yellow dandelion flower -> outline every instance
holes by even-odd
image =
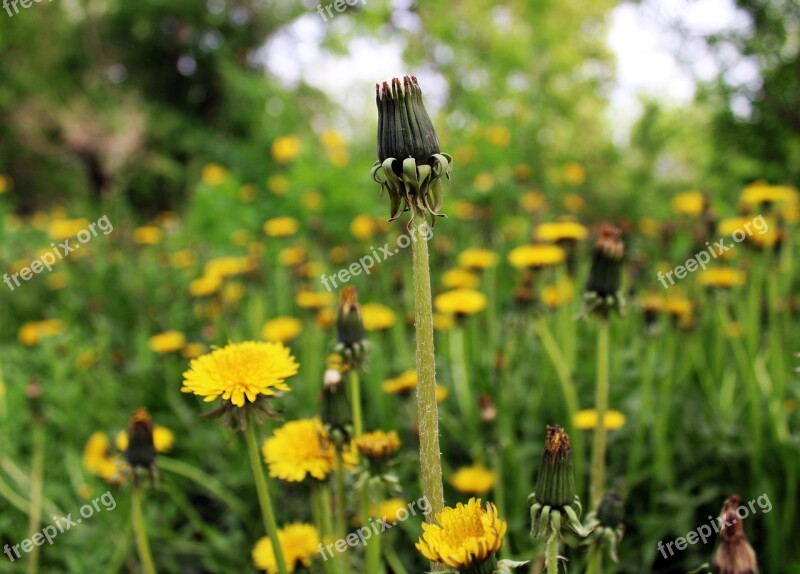
[[[262,329],[262,338],[268,341],[286,343],[296,338],[302,331],[302,323],[299,319],[292,317],[285,316],[281,317],[277,317],[266,322]]]
[[[368,214],[360,214],[352,220],[350,227],[350,233],[357,239],[363,240],[373,237],[379,228],[376,218]]]
[[[532,245],[525,245],[517,247],[508,253],[508,260],[511,265],[516,268],[534,268],[555,265],[564,261],[566,256],[565,252],[562,248],[555,245],[545,244],[534,244]]]
[[[546,286],[542,289],[541,296],[542,302],[548,307],[553,308],[558,307],[573,300],[575,295],[575,290],[571,281],[564,279],[555,284]]]
[[[412,370],[405,371],[405,372],[396,377],[388,379],[382,383],[382,390],[389,394],[397,394],[406,395],[416,388],[418,382],[416,370]]]
[[[648,292],[641,294],[641,304],[643,309],[648,312],[655,313],[664,310],[665,304],[665,300],[663,296],[657,293]]]
[[[174,446],[175,435],[169,428],[158,425],[153,425],[153,444],[156,451],[160,453],[168,452]],[[128,435],[126,431],[119,431],[115,438],[115,447],[121,452],[125,452],[128,447]]]
[[[46,278],[46,284],[49,289],[53,291],[60,290],[64,288],[68,285],[68,277],[66,273],[62,272],[57,272],[50,275]]]
[[[80,232],[88,229],[89,223],[86,219],[79,218],[77,219],[55,219],[49,223],[47,231],[50,238],[56,240],[60,240],[69,239],[77,236]]]
[[[282,249],[279,253],[278,259],[279,263],[285,267],[295,267],[300,265],[306,261],[308,255],[306,247],[301,245],[294,245]]]
[[[499,256],[492,251],[484,249],[475,248],[466,249],[460,253],[457,260],[460,267],[472,270],[484,270],[496,266],[499,261]]]
[[[436,399],[437,403],[441,403],[449,396],[449,392],[448,388],[437,385],[436,390]]]
[[[148,339],[148,347],[153,351],[160,354],[168,353],[181,350],[185,344],[185,337],[183,333],[171,329],[170,331],[162,332],[152,336]]]
[[[465,201],[457,201],[454,205],[453,213],[456,218],[462,220],[470,220],[476,217],[478,211],[476,206],[472,203]]]
[[[298,137],[293,135],[287,135],[278,138],[272,142],[272,154],[274,159],[279,163],[283,164],[287,163],[299,155],[301,148],[301,143]]]
[[[484,495],[492,489],[496,481],[496,474],[492,471],[477,463],[476,465],[461,467],[451,477],[450,482],[456,490],[464,494],[477,495]]]
[[[562,200],[565,208],[569,211],[577,213],[581,211],[585,205],[585,200],[580,195],[573,193],[569,193],[564,195]]]
[[[655,219],[651,217],[646,216],[639,219],[638,224],[638,228],[641,234],[647,237],[657,237],[661,230],[659,222]]]
[[[484,309],[487,304],[487,297],[482,293],[478,291],[470,289],[456,289],[436,296],[434,303],[436,310],[442,313],[460,316],[472,315]]]
[[[362,306],[362,318],[364,328],[368,331],[375,331],[388,329],[394,324],[396,319],[394,311],[390,308],[384,305],[376,303],[367,303]]]
[[[381,502],[378,506],[370,505],[370,517],[377,519],[382,519],[390,524],[400,522],[403,516],[408,517],[408,505],[404,500],[397,498],[393,498]]]
[[[239,199],[244,203],[252,203],[256,199],[257,195],[257,189],[255,185],[251,184],[244,184],[239,188],[238,193]]]
[[[204,401],[209,402],[220,397],[238,407],[244,406],[246,401],[255,402],[259,395],[272,396],[281,391],[287,392],[291,390],[285,380],[298,372],[299,366],[288,349],[279,343],[246,342],[238,344],[232,343],[191,361],[189,370],[185,372],[182,391],[204,397]]]
[[[270,476],[289,482],[299,482],[310,476],[318,480],[323,480],[334,470],[336,463],[336,454],[334,442],[330,441],[319,417],[311,419],[301,419],[287,422],[281,427],[275,430],[273,435],[264,442],[262,450],[265,461],[269,467]],[[345,450],[343,456],[345,463],[352,464],[354,460],[352,453]]]
[[[342,263],[348,260],[349,256],[349,248],[342,246],[335,246],[330,249],[328,253],[328,257],[332,263]]]
[[[183,249],[175,252],[170,255],[170,265],[175,269],[182,269],[190,267],[195,263],[196,257],[194,252],[189,249]]]
[[[205,354],[208,350],[205,344],[197,342],[187,343],[182,350],[182,356],[188,359],[192,359],[196,358]]]
[[[745,187],[741,194],[740,201],[743,206],[751,207],[767,203],[797,203],[799,198],[797,190],[788,186],[769,185],[763,182],[759,181]]]
[[[575,186],[583,184],[586,179],[585,169],[578,162],[570,162],[563,167],[563,175],[564,181],[570,185]]]
[[[337,316],[337,310],[332,308],[324,308],[319,310],[316,316],[315,320],[315,324],[324,329],[331,327],[335,323]]]
[[[436,515],[436,524],[422,523],[423,533],[416,544],[417,548],[425,558],[443,563],[456,570],[463,571],[477,567],[487,560],[501,548],[507,526],[506,522],[498,517],[496,506],[487,502],[485,510],[481,505],[481,499],[471,498],[467,504],[458,503],[455,508],[446,508]]]
[[[486,138],[492,145],[503,148],[508,146],[511,141],[511,132],[506,126],[494,125],[486,128]]]
[[[679,318],[692,315],[693,305],[691,301],[685,298],[678,296],[674,296],[666,299],[664,303],[664,310],[670,315],[674,317]]]
[[[467,270],[459,268],[454,268],[444,273],[442,277],[442,282],[445,287],[449,289],[457,289],[466,288],[473,289],[478,287],[480,283],[480,278],[475,274]]]
[[[449,330],[453,327],[455,323],[453,315],[444,313],[434,313],[433,319],[434,329],[438,331],[445,331]]]
[[[206,274],[201,277],[190,282],[188,290],[191,295],[195,297],[200,297],[212,295],[218,292],[222,285],[223,280],[220,276],[215,274],[213,275]]]
[[[312,190],[307,190],[301,195],[300,200],[302,206],[307,209],[311,211],[318,211],[322,206],[324,202],[323,197],[320,193]]]
[[[135,243],[141,245],[154,245],[160,243],[162,236],[162,230],[155,226],[143,226],[135,229],[133,237]]]
[[[336,167],[342,167],[346,166],[349,162],[350,157],[348,152],[344,149],[337,149],[333,150],[329,150],[327,153],[328,158],[332,165]]]
[[[336,301],[336,294],[329,292],[315,292],[306,290],[296,293],[295,302],[300,308],[307,309],[314,309],[316,310],[333,305]]]
[[[223,286],[221,294],[221,300],[225,305],[234,306],[238,304],[244,296],[246,292],[245,286],[237,282],[231,282],[233,283],[228,283]]]
[[[37,344],[44,338],[55,336],[61,333],[65,330],[66,326],[63,321],[56,319],[51,319],[35,322],[27,322],[22,325],[18,333],[18,338],[21,343],[27,346],[32,346]]]
[[[541,193],[537,191],[529,191],[520,197],[520,207],[524,212],[531,213],[541,210],[546,206],[547,202],[545,196]]]
[[[339,149],[345,145],[345,140],[343,135],[339,131],[332,129],[326,129],[320,136],[320,144],[327,149]]]
[[[0,175],[0,194],[4,194],[10,190],[12,186],[12,181],[10,177],[5,175]]]
[[[494,188],[495,184],[495,176],[488,172],[482,172],[475,177],[473,181],[473,185],[477,191],[482,192],[486,192],[490,191]]]
[[[216,276],[223,279],[229,277],[244,274],[253,270],[255,266],[249,258],[245,257],[236,257],[230,256],[228,257],[222,257],[210,260],[206,264],[204,270],[206,276]]]
[[[300,566],[310,567],[312,558],[319,554],[318,548],[320,544],[320,537],[316,527],[310,524],[298,523],[292,523],[277,531],[278,539],[288,572],[293,573]],[[269,537],[263,537],[255,545],[252,552],[252,559],[254,564],[259,570],[263,570],[268,574],[277,574],[278,570],[272,543]]]
[[[288,237],[296,234],[299,228],[299,224],[298,220],[292,217],[277,217],[267,220],[264,224],[263,229],[267,236],[272,237]]]
[[[537,229],[535,234],[535,238],[540,241],[555,242],[567,240],[575,241],[584,239],[588,234],[588,230],[582,224],[572,221],[561,221],[559,222],[549,222],[540,224]]]
[[[720,267],[705,270],[700,273],[698,279],[701,285],[709,287],[731,287],[743,285],[746,280],[746,276],[745,272],[737,269]]]
[[[746,241],[751,243],[755,246],[761,248],[773,246],[780,239],[779,228],[774,218],[759,216],[753,217],[738,217],[728,218],[720,221],[718,227],[719,233],[724,236],[732,236],[735,241],[739,242]],[[732,242],[725,242],[730,245],[736,245]]]
[[[204,183],[210,186],[218,186],[224,184],[228,178],[228,171],[223,167],[218,164],[211,163],[204,166],[202,172],[201,176]]]
[[[290,185],[289,179],[282,175],[272,175],[267,180],[267,187],[270,192],[275,195],[285,195],[289,189]]]
[[[706,201],[704,195],[699,191],[690,191],[675,195],[672,199],[671,204],[672,208],[676,213],[696,218],[700,216],[705,209]]]
[[[575,427],[580,430],[591,430],[596,428],[598,421],[598,412],[594,409],[585,409],[575,413],[573,420]],[[605,428],[608,430],[617,430],[625,425],[626,419],[624,414],[615,410],[608,410],[605,414]]]
[[[396,431],[385,432],[381,430],[376,431],[364,434],[354,439],[354,444],[361,453],[372,461],[380,461],[388,458],[400,448],[400,443],[398,435]]]
[[[113,454],[110,447],[110,441],[107,434],[99,431],[92,434],[89,438],[84,448],[83,457],[83,464],[87,471],[109,482],[119,482],[124,475],[127,465],[123,460],[121,456]]]

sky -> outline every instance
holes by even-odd
[[[640,94],[678,104],[691,102],[697,81],[710,79],[722,71],[729,82],[737,84],[752,84],[758,82],[757,67],[732,51],[710,54],[700,35],[732,28],[746,31],[748,24],[746,18],[736,10],[732,0],[644,0],[639,4],[621,3],[611,14],[607,41],[616,58],[616,78],[610,94],[608,113],[614,141],[624,146],[632,125],[641,113]],[[309,12],[273,38],[255,58],[288,84],[293,85],[302,80],[330,94],[333,99],[354,109],[364,109],[373,96],[366,92],[360,97],[351,90],[354,83],[372,84],[377,79],[408,73],[402,59],[402,45],[361,38],[353,40],[346,56],[327,54],[319,45],[328,24],[311,6]],[[426,90],[426,102],[434,113],[446,97],[446,86],[436,74],[416,73]],[[396,11],[396,24],[413,30],[420,25],[415,15],[407,10],[409,0],[390,0]],[[345,12],[335,16],[337,26],[349,26],[353,16]],[[743,115],[747,113],[747,100],[743,99],[735,111]]]

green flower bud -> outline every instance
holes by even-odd
[[[569,438],[564,429],[558,426],[548,426],[546,444],[539,470],[535,491],[535,497],[542,505],[559,508],[569,505],[574,501],[576,494],[570,443]]]
[[[347,367],[358,370],[362,367],[366,354],[366,347],[365,332],[363,324],[362,311],[358,301],[357,293],[354,287],[348,286],[342,290],[337,317],[337,325],[338,343],[335,350],[341,354],[344,363]]]
[[[156,452],[153,440],[153,423],[146,409],[141,408],[136,411],[131,418],[127,429],[128,441],[128,446],[125,452],[125,458],[132,468],[139,468],[150,469],[153,465],[156,456]]]
[[[378,109],[378,129],[377,136],[378,158],[381,163],[390,158],[394,158],[401,162],[407,158],[414,158],[418,164],[428,163],[430,157],[440,152],[438,136],[425,109],[419,84],[414,76],[404,76],[402,80],[398,78],[376,85],[376,101]],[[395,169],[399,169],[401,163],[397,163]]]
[[[585,298],[589,312],[595,312],[604,317],[608,316],[610,311],[618,309],[622,302],[621,288],[622,270],[622,264],[624,257],[624,244],[621,238],[622,233],[620,229],[605,224],[601,229],[599,237],[594,247],[591,265],[585,288]]]
[[[424,107],[421,90],[417,81],[413,76],[404,76],[402,80],[398,78],[376,85],[376,101],[378,110],[377,154],[379,158],[370,172],[373,178],[390,197],[390,220],[394,220],[403,212],[420,210],[433,216],[444,216],[440,211],[442,204],[442,179],[450,179],[452,157],[440,151],[438,136]]]

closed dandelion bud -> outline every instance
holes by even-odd
[[[531,535],[532,539],[545,538],[553,538],[560,539],[562,533],[567,532],[574,534],[581,538],[587,537],[590,531],[585,528],[580,521],[582,506],[576,492],[573,470],[572,457],[569,438],[564,429],[558,426],[548,426],[545,448],[540,465],[535,491],[528,498],[531,520]]]
[[[720,516],[722,525],[721,542],[714,556],[714,574],[758,574],[758,570],[756,556],[745,534],[743,520],[738,517],[736,511],[741,503],[741,498],[737,495],[732,495],[725,501]]]
[[[153,440],[153,423],[146,409],[140,407],[132,416],[129,422],[127,431],[128,439],[128,445],[125,454],[125,459],[133,469],[140,468],[151,469],[155,460],[156,452]]]
[[[537,500],[544,505],[555,507],[562,507],[573,502],[576,495],[571,449],[569,438],[564,429],[558,426],[548,426],[545,450],[542,456],[535,492]]]
[[[599,237],[594,247],[591,265],[585,288],[585,298],[587,305],[587,311],[605,317],[613,310],[618,310],[622,300],[621,288],[622,264],[624,257],[624,244],[621,238],[622,233],[620,229],[605,224],[601,229]]]
[[[417,210],[436,216],[443,216],[439,211],[442,205],[442,180],[450,178],[452,159],[448,154],[441,153],[437,134],[423,104],[422,93],[417,79],[411,75],[376,84],[376,102],[378,111],[377,151],[378,159],[371,171],[372,177],[391,198],[390,219],[394,220],[404,211],[412,211],[412,217]]]
[[[611,492],[604,495],[599,504],[597,511],[597,517],[600,523],[605,526],[614,527],[622,523],[624,516],[624,502],[622,498],[619,494]]]
[[[378,109],[378,131],[377,135],[378,159],[382,162],[390,158],[396,158],[401,162],[407,158],[413,158],[419,163],[426,163],[431,156],[440,152],[438,136],[424,106],[421,89],[416,78],[412,76],[404,76],[402,80],[398,77],[376,86],[376,101]]]
[[[482,422],[487,423],[493,423],[497,417],[497,410],[490,396],[486,394],[482,394],[479,398],[480,410],[480,417]]]
[[[361,368],[366,352],[365,329],[364,331],[362,312],[355,288],[347,285],[342,291],[337,317],[337,325],[338,343],[336,348],[337,352],[341,354],[343,361],[346,366],[357,370]]]

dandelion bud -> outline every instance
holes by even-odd
[[[413,215],[418,210],[436,216],[441,216],[442,194],[441,184],[443,178],[450,179],[452,159],[448,154],[441,153],[437,134],[423,104],[421,90],[415,76],[404,76],[376,85],[376,101],[378,109],[377,151],[378,159],[371,171],[372,178],[381,185],[381,191],[387,191],[391,201],[390,219],[396,219],[403,211],[411,210]]]
[[[360,369],[366,352],[365,329],[364,331],[362,311],[358,301],[357,293],[354,287],[348,286],[342,290],[337,317],[338,344],[336,349],[342,356],[344,363],[349,367]]]
[[[153,465],[156,456],[156,452],[153,440],[153,424],[149,414],[146,409],[140,407],[132,416],[129,422],[127,431],[128,437],[128,445],[125,454],[125,459],[133,469],[139,468],[150,469]]]
[[[479,396],[480,412],[480,417],[482,422],[487,423],[493,422],[497,417],[497,410],[490,396],[486,394],[482,394]]]
[[[542,504],[554,507],[562,507],[572,503],[576,495],[570,441],[568,436],[564,429],[558,426],[548,426],[545,449],[540,466],[535,491],[537,500]]]
[[[590,271],[586,282],[585,295],[589,312],[596,312],[602,316],[607,316],[611,310],[618,309],[622,299],[621,292],[622,263],[624,256],[624,244],[621,238],[622,233],[620,229],[612,226],[605,225],[601,227],[600,236],[595,244]]]
[[[758,574],[756,555],[749,542],[744,530],[743,520],[738,517],[736,511],[741,503],[741,498],[734,494],[725,501],[720,515],[723,527],[721,533],[721,542],[714,557],[714,574]]]
[[[341,372],[336,369],[329,368],[325,371],[323,385],[321,405],[322,411],[321,419],[331,439],[339,446],[348,442],[352,434],[352,427],[351,410]]]
[[[378,131],[377,135],[378,159],[382,162],[389,158],[396,158],[401,162],[407,158],[413,158],[419,163],[426,163],[431,156],[440,152],[438,136],[424,106],[421,89],[415,76],[405,76],[380,84],[376,84],[376,101],[378,109]]]
[[[622,498],[619,494],[611,492],[604,495],[599,504],[597,512],[597,517],[600,523],[605,526],[614,527],[618,526],[624,520],[624,502]]]

